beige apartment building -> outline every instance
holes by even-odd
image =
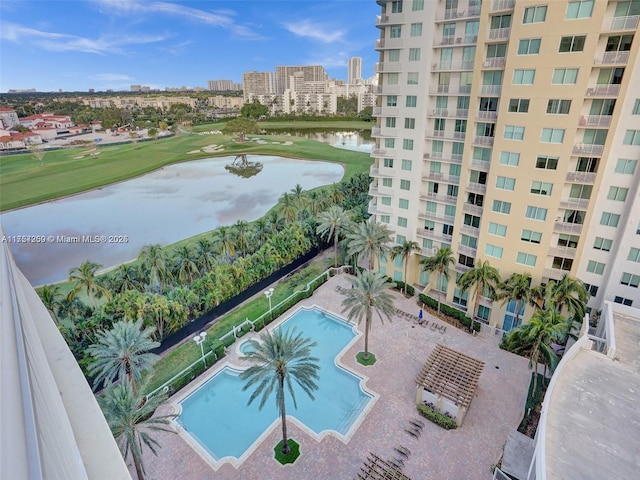
[[[640,79],[638,25],[640,1],[586,0],[419,0],[377,1],[382,10],[376,21],[381,35],[375,46],[381,57],[375,69],[379,83],[375,117],[373,158],[370,213],[393,230],[396,242],[416,241],[423,249],[409,259],[408,282],[420,285],[449,304],[472,313],[473,299],[455,287],[456,278],[482,260],[488,260],[505,280],[512,272],[530,272],[533,286],[568,274],[584,281],[592,296],[589,305],[595,308],[607,301],[640,307],[640,114]],[[515,305],[481,298],[478,319],[497,328],[508,330],[514,327]],[[420,271],[419,260],[449,245],[457,258],[448,283]],[[402,279],[402,258],[383,260],[379,269],[396,280]],[[533,311],[528,307],[523,318],[526,322]]]

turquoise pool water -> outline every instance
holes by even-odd
[[[356,336],[352,326],[339,318],[320,309],[300,309],[278,327],[287,329],[295,327],[318,343],[311,353],[320,359],[319,388],[314,394],[316,400],[311,400],[298,386],[294,386],[298,408],[294,409],[292,399],[287,396],[287,414],[297,419],[318,435],[326,431],[334,431],[342,436],[346,436],[374,397],[360,388],[361,377],[335,365],[336,356],[352,343]],[[258,409],[259,399],[246,406],[252,390],[242,391],[244,382],[239,379],[240,371],[227,366],[179,403],[183,411],[178,418],[178,422],[216,461],[226,457],[240,458],[279,417],[275,403],[275,398],[269,399],[261,411]]]

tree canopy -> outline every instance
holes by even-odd
[[[226,123],[221,132],[226,135],[233,135],[239,142],[244,142],[247,134],[257,134],[261,131],[256,121],[248,118],[238,117]]]
[[[246,118],[256,119],[256,120],[269,114],[269,110],[268,106],[261,104],[258,100],[254,100],[253,102],[243,105],[240,112],[242,117],[248,117]]]

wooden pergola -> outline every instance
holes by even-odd
[[[460,413],[457,417],[459,426],[470,405],[473,398],[485,363],[441,344],[437,344],[434,350],[421,370],[416,380],[419,391],[419,402],[421,401],[420,393],[424,389],[437,397],[446,399],[458,407]]]
[[[361,467],[361,471],[357,473],[357,478],[361,480],[410,480],[408,477],[391,465],[373,453],[370,453],[369,456],[365,462],[364,467]]]

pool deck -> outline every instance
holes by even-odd
[[[288,434],[300,444],[301,456],[293,465],[282,466],[273,457],[273,448],[281,439],[280,423],[274,428],[238,468],[226,463],[215,470],[180,436],[163,432],[153,434],[162,446],[157,457],[145,450],[146,480],[253,479],[267,480],[306,479],[320,480],[354,478],[370,451],[383,458],[399,457],[393,446],[401,445],[411,450],[411,455],[404,459],[404,472],[410,479],[467,480],[491,479],[491,465],[498,462],[508,435],[520,422],[530,374],[526,359],[498,349],[494,339],[481,336],[475,337],[449,325],[443,334],[397,316],[383,324],[375,317],[369,339],[370,349],[379,360],[373,366],[365,367],[355,362],[355,354],[363,348],[362,336],[339,358],[342,364],[368,378],[366,387],[380,395],[347,444],[333,436],[327,436],[319,442],[292,422],[288,422]],[[409,419],[418,417],[415,408],[416,387],[414,379],[438,342],[486,362],[476,394],[461,429],[447,431],[426,420],[422,434],[416,439],[405,432]],[[316,305],[341,316],[341,296],[335,288],[349,286],[345,276],[337,276],[318,289],[313,296],[298,304],[304,306]],[[395,292],[395,308],[417,315],[416,298],[407,299]],[[159,410],[161,414],[171,412],[171,405],[185,393],[180,392]],[[235,345],[229,349],[229,361],[239,365]],[[425,312],[425,319],[445,325]],[[192,383],[199,384],[210,375],[204,375]]]

